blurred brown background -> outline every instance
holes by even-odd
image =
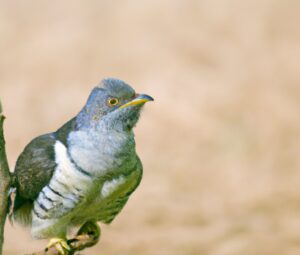
[[[7,117],[5,125],[9,160],[12,168],[19,153],[33,137],[56,129],[80,110],[92,88],[105,76],[118,77],[128,82],[139,92],[147,93],[156,98],[155,103],[147,105],[136,130],[137,147],[144,164],[145,172],[143,181],[123,211],[110,227],[104,226],[101,242],[94,248],[84,251],[83,254],[146,255],[287,255],[300,254],[300,84],[300,14],[300,2],[296,0],[228,0],[198,0],[64,1],[0,1],[0,95]],[[5,255],[19,254],[41,249],[47,241],[32,241],[28,230],[7,224],[6,232]]]

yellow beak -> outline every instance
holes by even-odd
[[[129,106],[133,106],[142,104],[150,101],[154,101],[154,100],[151,96],[143,94],[139,94],[141,95],[137,95],[137,97],[132,100],[133,101],[128,102],[123,105],[119,107],[120,109],[125,108]]]

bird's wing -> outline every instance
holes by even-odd
[[[75,127],[75,119],[72,119],[54,133],[46,134],[38,137],[34,139],[28,144],[20,155],[17,161],[14,173],[16,177],[16,186],[18,194],[19,195],[24,198],[33,200],[36,199],[39,193],[45,185],[49,183],[56,167],[54,146],[57,140],[61,141],[64,144],[66,144],[67,136],[69,130]]]
[[[25,199],[34,200],[42,189],[50,180],[53,174],[55,168],[55,164],[54,145],[56,140],[53,134],[47,134],[38,137],[33,140],[26,146],[24,150],[19,157],[17,161],[14,173],[16,178],[17,195]]]
[[[13,208],[14,218],[25,224],[29,224],[31,220],[31,209],[33,205],[33,202],[38,196],[42,190],[50,181],[56,168],[55,155],[55,144],[58,140],[65,144],[67,139],[68,130],[76,127],[75,119],[72,119],[54,133],[45,134],[34,139],[28,144],[20,155],[16,163],[15,171],[14,171],[16,191],[16,195]]]
[[[10,215],[10,219],[15,220],[25,225],[31,225],[31,211],[33,206],[33,202],[37,197],[42,188],[49,182],[55,169],[54,150],[55,139],[52,134],[46,134],[36,138],[29,143],[19,157],[17,161],[14,173],[15,180],[14,184],[16,188],[15,194],[15,198],[13,201],[12,214]]]

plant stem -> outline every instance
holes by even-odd
[[[5,147],[5,142],[3,129],[3,125],[5,118],[2,112],[2,107],[0,101],[0,255],[2,255],[3,244],[4,240],[4,228],[7,214],[8,206],[8,196],[10,185],[11,180],[10,179],[10,174],[7,159]]]

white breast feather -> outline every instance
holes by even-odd
[[[103,198],[107,197],[115,191],[118,187],[124,183],[125,183],[126,179],[122,176],[119,176],[119,177],[109,181],[104,182],[103,186],[101,190],[101,194]]]

